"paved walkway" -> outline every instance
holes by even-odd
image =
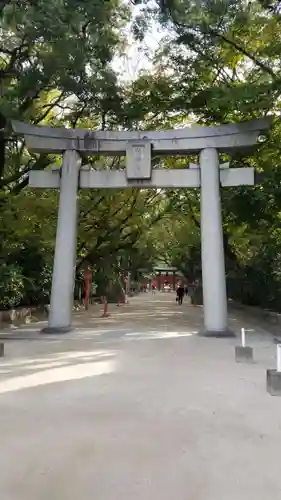
[[[195,335],[202,324],[202,309],[185,304],[179,308],[172,294],[144,294],[132,300],[130,305],[119,308],[111,305],[112,315],[106,319],[100,319],[100,308],[94,308],[85,315],[75,314],[76,332],[64,336],[42,337],[36,332],[42,324],[16,330],[19,340],[5,343],[6,356],[0,363],[0,411],[1,434],[0,469],[0,497],[4,500],[75,500],[80,499],[113,500],[271,500],[281,493],[280,461],[281,427],[281,399],[269,396],[265,389],[265,370],[275,365],[275,347],[270,334],[240,312],[230,314],[231,327],[238,332],[241,326],[251,329],[248,335],[254,347],[255,362],[252,366],[234,363],[234,347],[236,339],[205,339]],[[24,340],[24,335],[33,342]]]

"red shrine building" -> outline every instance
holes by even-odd
[[[169,289],[175,291],[176,285],[179,281],[185,281],[183,276],[181,272],[174,267],[170,267],[164,264],[159,264],[153,268],[153,273],[149,276],[146,277],[143,283],[146,287],[148,283],[150,287],[153,286],[160,291]]]

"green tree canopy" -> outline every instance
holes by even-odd
[[[241,300],[280,309],[281,286],[280,247],[281,180],[279,155],[281,134],[280,113],[280,15],[277,3],[239,0],[202,2],[176,0],[138,1],[138,12],[133,17],[130,5],[119,0],[68,0],[64,2],[57,0],[1,1],[0,66],[1,89],[0,110],[0,201],[1,215],[0,238],[1,279],[0,302],[7,307],[24,301],[47,300],[49,294],[57,209],[57,193],[50,191],[34,191],[27,188],[29,170],[47,168],[51,163],[62,161],[57,156],[33,155],[26,150],[24,142],[12,134],[10,120],[14,118],[31,123],[95,129],[159,129],[184,127],[194,123],[210,125],[262,117],[272,112],[275,116],[274,124],[267,141],[260,143],[253,155],[237,154],[220,158],[235,167],[252,166],[264,177],[254,188],[241,187],[222,190],[223,228],[229,293]],[[200,277],[200,227],[199,192],[189,190],[130,190],[125,191],[81,190],[77,261],[78,274],[88,264],[98,273],[107,275],[112,279],[130,267],[136,276],[138,268],[151,269],[159,259],[176,266],[190,279]],[[140,72],[132,81],[121,83],[113,68],[112,60],[125,52],[129,27],[135,37],[141,42],[154,24],[164,31],[161,43],[154,56],[152,69]],[[124,158],[82,158],[94,168],[124,169]],[[153,158],[153,165],[165,168],[186,168],[188,162],[198,158]]]

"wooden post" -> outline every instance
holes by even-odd
[[[84,273],[84,300],[85,310],[88,310],[89,306],[90,288],[91,288],[92,274],[90,270],[91,269],[86,269]]]

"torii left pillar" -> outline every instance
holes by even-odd
[[[62,333],[71,331],[73,302],[73,296],[75,280],[76,245],[77,235],[77,222],[78,200],[77,192],[78,188],[79,172],[81,165],[81,159],[79,153],[74,150],[66,150],[63,156],[63,164],[61,172],[60,195],[54,261],[50,310],[48,326],[42,330],[42,333]]]

